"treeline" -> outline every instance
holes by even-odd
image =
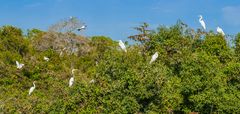
[[[95,36],[88,38],[78,35],[73,30],[66,29],[69,25],[61,25],[62,22],[50,27],[49,31],[43,31],[36,29],[29,30],[27,34],[23,34],[21,29],[11,26],[1,26],[0,32],[0,112],[7,113],[81,113],[186,113],[190,112],[211,113],[240,113],[240,34],[235,35],[233,42],[227,42],[227,36],[223,36],[212,31],[194,30],[179,21],[174,25],[170,27],[161,26],[155,30],[148,30],[148,23],[135,28],[139,34],[128,37],[136,42],[130,46],[126,41],[127,52],[125,52],[119,47],[118,42],[104,36]],[[75,73],[75,78],[73,86],[69,88],[68,83],[71,76],[71,69],[78,69]],[[33,81],[36,81],[36,88],[29,97],[28,93]],[[157,51],[159,55],[157,60],[150,64],[151,57]],[[16,65],[16,60],[25,65],[20,69],[17,69]],[[75,23],[74,20],[67,20],[67,23]],[[43,60],[44,56],[48,57],[49,61]],[[94,83],[90,83],[93,79]]]

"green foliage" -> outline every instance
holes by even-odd
[[[227,113],[240,113],[240,88],[239,33],[235,40],[235,47],[228,46],[224,37],[210,32],[195,31],[179,20],[176,25],[169,27],[160,26],[156,31],[147,30],[148,24],[145,23],[141,26],[135,28],[141,33],[130,38],[142,44],[126,45],[127,49],[127,53],[120,49],[117,42],[108,37],[102,36],[94,36],[88,39],[70,32],[66,33],[57,32],[50,31],[46,32],[36,29],[29,30],[25,37],[20,28],[9,26],[0,27],[0,112],[7,113],[167,113],[174,112]],[[74,75],[75,82],[72,87],[68,86],[72,68],[78,69]],[[151,56],[156,52],[160,53],[158,59],[150,65]],[[29,97],[28,91],[31,86],[33,81],[36,81],[36,88]],[[25,64],[22,69],[16,69],[15,60]],[[62,30],[62,26],[69,27],[63,23],[54,26],[58,30]],[[72,52],[72,48],[78,49],[76,54]],[[49,62],[43,59],[44,56],[49,57]],[[75,43],[68,43],[73,40]],[[66,46],[66,50],[62,49]]]
[[[235,52],[237,55],[239,61],[240,59],[240,33],[238,33],[235,40],[235,44],[236,48],[235,47]]]

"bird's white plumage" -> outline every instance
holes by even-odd
[[[35,80],[33,83],[33,87],[31,87],[29,91],[29,95],[32,95],[30,94],[34,91],[35,87]]]
[[[79,31],[80,31],[84,29],[86,29],[86,27],[88,26],[84,25],[79,28],[76,29]]]
[[[202,15],[199,15],[199,21],[204,30],[206,30],[206,25],[203,19]]]
[[[49,58],[45,56],[44,55],[44,60],[47,61],[49,61]]]
[[[93,79],[89,82],[91,83],[95,83],[95,80]]]
[[[156,53],[152,56],[150,63],[150,64],[155,61],[158,57],[158,52],[154,52]]]
[[[74,81],[74,71],[78,70],[76,69],[72,69],[71,74],[72,72],[72,76],[69,81],[69,87],[71,87],[73,85]]]
[[[80,28],[83,29],[87,28],[86,27],[86,25],[84,25]]]
[[[25,65],[21,63],[20,63],[17,61],[16,62],[17,68],[20,69]]]
[[[68,48],[64,47],[61,51],[59,55],[61,58],[63,56],[63,52]]]
[[[225,34],[222,29],[223,28],[217,27],[217,32],[223,35],[224,37],[225,35]]]
[[[119,41],[119,45],[123,51],[124,50],[126,52],[127,52],[125,44],[120,40]]]
[[[69,81],[69,86],[70,88],[73,84],[74,82],[74,77],[71,77]]]
[[[63,55],[63,51],[61,51],[59,55],[61,58]]]

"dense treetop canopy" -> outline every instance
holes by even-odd
[[[118,45],[118,41],[114,41],[110,38],[105,36],[94,36],[87,38],[80,35],[72,29],[77,27],[79,23],[74,20],[66,20],[51,27],[57,29],[46,31],[36,29],[28,30],[28,34],[24,35],[21,29],[11,26],[1,26],[0,32],[0,112],[9,113],[55,113],[59,112],[66,113],[161,113],[177,112],[224,113],[240,113],[240,34],[237,34],[230,43],[227,35],[223,36],[212,31],[207,31],[200,29],[196,30],[192,29],[180,21],[170,27],[161,26],[155,30],[148,30],[148,25],[146,22],[135,29],[139,31],[139,34],[128,37],[136,42],[130,46],[126,41],[125,44],[128,52],[124,52]],[[68,83],[71,76],[71,69],[78,69],[75,73],[73,86],[69,88]],[[37,88],[28,96],[28,92],[34,80]],[[151,64],[149,64],[154,52],[158,52],[158,58]],[[25,64],[21,69],[17,69],[15,61]],[[44,56],[49,58],[49,62],[44,60]]]

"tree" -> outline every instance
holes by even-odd
[[[239,32],[236,36],[235,41],[235,52],[239,58],[240,53],[240,34]],[[240,59],[239,59],[239,60],[240,60]]]
[[[21,29],[11,26],[4,26],[0,28],[0,112],[8,113],[94,113],[187,113],[195,111],[201,113],[240,113],[240,82],[239,41],[239,33],[236,37],[234,47],[227,45],[225,38],[212,32],[204,32],[200,30],[196,32],[185,24],[179,21],[174,25],[169,27],[161,26],[157,29],[153,31],[148,31],[146,23],[136,28],[143,35],[137,35],[131,38],[141,44],[132,44],[127,46],[127,53],[121,50],[117,42],[106,36],[95,36],[88,38],[81,36],[74,32],[77,24],[69,24],[76,22],[71,18],[60,22],[49,28],[49,31],[43,31],[36,29],[28,30],[28,34],[24,36]],[[69,89],[68,82],[71,76],[71,71],[73,68],[78,69],[75,73],[75,80],[74,85]],[[30,97],[27,92],[31,86],[33,81],[36,81],[36,88]],[[149,63],[154,52],[159,52],[158,58],[151,65]],[[16,68],[16,59],[26,65],[21,69]],[[49,62],[43,59],[44,56],[50,57]],[[59,56],[60,51],[64,52],[63,56]],[[147,35],[147,39],[141,38]]]
[[[148,36],[150,32],[150,30],[148,30],[149,24],[148,24],[144,22],[143,24],[138,27],[133,28],[139,32],[139,34],[127,37],[136,41],[142,42],[141,43],[143,44],[149,40]]]
[[[49,27],[49,29],[47,32],[40,36],[40,38],[36,39],[34,43],[37,50],[43,51],[45,50],[52,49],[60,53],[63,52],[67,54],[81,55],[90,51],[89,48],[88,44],[89,40],[85,38],[83,37],[85,36],[79,36],[73,31],[76,31],[78,27],[79,28],[83,26],[84,24],[81,22],[75,17],[72,18],[63,20]]]

